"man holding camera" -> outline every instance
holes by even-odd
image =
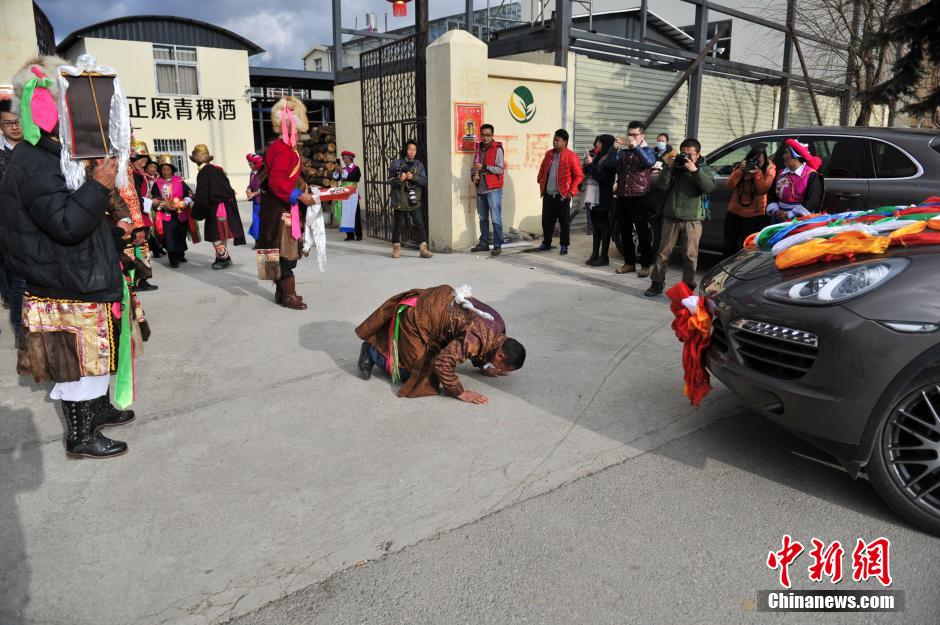
[[[682,241],[683,271],[683,280],[693,292],[696,287],[695,279],[699,242],[702,232],[702,221],[705,216],[704,196],[715,189],[716,183],[713,171],[707,167],[700,155],[701,145],[696,139],[689,138],[683,141],[672,166],[664,169],[655,182],[656,186],[666,191],[663,213],[661,243],[651,277],[652,284],[644,294],[649,298],[663,293],[668,260],[681,236]]]
[[[622,244],[624,253],[624,264],[615,271],[620,274],[633,272],[636,268],[636,251],[634,247],[632,232],[635,227],[638,239],[641,268],[638,272],[638,277],[645,277],[649,275],[653,255],[652,244],[652,235],[649,225],[649,198],[652,168],[656,161],[655,151],[645,143],[643,123],[632,120],[628,125],[626,144],[619,146],[616,194],[616,204],[621,231]]]
[[[471,178],[477,189],[477,209],[481,234],[478,244],[472,248],[471,252],[488,251],[490,247],[489,232],[489,222],[492,218],[493,232],[493,243],[492,256],[500,256],[503,239],[501,216],[502,191],[504,179],[504,151],[501,143],[494,140],[494,127],[490,124],[482,124],[480,131],[481,140],[471,173]]]

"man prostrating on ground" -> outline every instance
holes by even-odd
[[[470,296],[470,288],[466,286],[455,289],[447,284],[431,288],[410,290],[391,297],[356,328],[356,334],[363,340],[358,363],[360,374],[365,379],[370,379],[373,366],[379,366],[387,371],[393,383],[403,382],[398,396],[412,398],[438,394],[441,387],[447,395],[469,403],[486,404],[489,399],[479,393],[464,389],[455,371],[457,366],[468,359],[487,376],[498,377],[521,368],[525,360],[526,351],[519,342],[506,336],[505,322],[494,309]]]

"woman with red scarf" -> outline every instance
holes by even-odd
[[[273,129],[280,137],[268,145],[263,164],[268,175],[261,187],[261,199],[259,232],[257,247],[259,279],[275,281],[275,303],[296,310],[305,310],[307,306],[296,292],[294,269],[301,254],[304,212],[299,205],[310,206],[319,201],[311,194],[303,173],[303,163],[298,150],[298,134],[308,131],[307,109],[300,100],[289,96],[279,99],[271,111]]]

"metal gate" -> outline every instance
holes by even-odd
[[[364,190],[366,217],[366,229],[368,236],[391,241],[394,215],[390,205],[390,181],[389,169],[403,147],[406,140],[414,140],[418,146],[417,158],[427,167],[425,99],[423,55],[417,53],[418,35],[392,42],[363,53],[360,58],[364,160]],[[409,219],[402,233],[402,242],[417,244]],[[422,209],[427,227],[427,193],[425,190]]]

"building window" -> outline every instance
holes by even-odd
[[[186,140],[182,139],[154,139],[154,151],[157,156],[167,154],[171,156],[174,164],[176,166],[178,175],[183,178],[188,178],[188,165]]]
[[[170,45],[155,45],[153,47],[157,93],[173,95],[199,95],[199,88],[196,48]]]
[[[314,71],[323,71],[323,64],[322,59],[318,58],[314,60]]]

